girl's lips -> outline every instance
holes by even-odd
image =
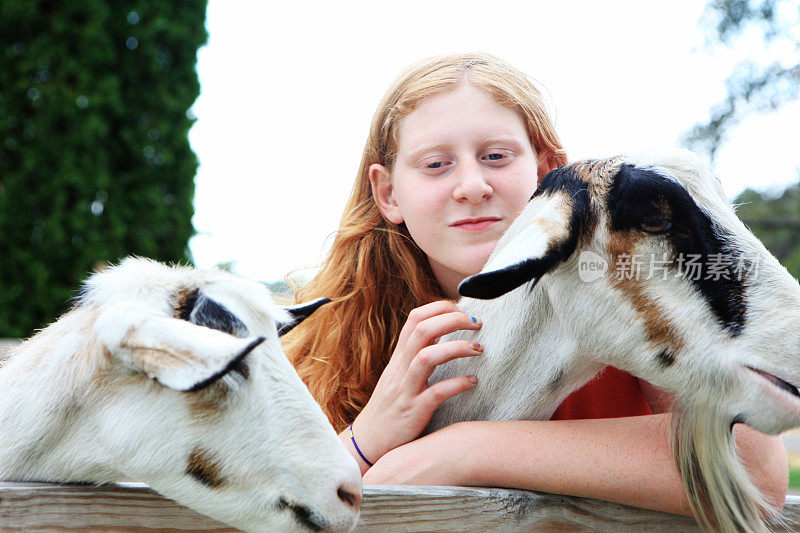
[[[470,232],[480,232],[490,227],[499,221],[501,218],[489,217],[484,218],[466,219],[460,220],[452,224],[451,227]]]

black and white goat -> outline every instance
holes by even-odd
[[[285,331],[324,302],[283,310],[274,303],[266,286],[221,272],[172,267],[144,259],[130,259],[90,277],[74,309],[18,347],[0,369],[0,480],[113,482],[123,476],[145,482],[165,496],[218,520],[247,531],[304,530],[350,531],[358,519],[362,485],[358,467],[287,360],[279,344],[278,329]]]
[[[800,286],[737,217],[724,196],[720,183],[694,155],[683,152],[640,161],[621,158],[575,163],[550,172],[520,216],[502,238],[481,272],[462,281],[460,307],[469,315],[481,317],[484,327],[477,333],[459,332],[450,337],[478,340],[486,347],[482,357],[457,359],[437,369],[431,382],[466,374],[478,375],[478,386],[445,402],[435,413],[427,432],[464,420],[548,419],[567,395],[589,381],[604,365],[614,365],[674,394],[673,453],[697,520],[707,528],[725,531],[764,530],[761,512],[768,514],[769,507],[751,481],[737,457],[731,433],[733,423],[744,423],[764,433],[777,434],[800,424]]]

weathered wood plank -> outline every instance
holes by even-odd
[[[601,501],[517,490],[482,488],[392,486],[388,487],[365,487],[362,514],[358,531],[485,531],[490,530],[529,531],[695,531],[696,527],[693,520],[679,516],[633,508]]]
[[[546,532],[561,531],[698,531],[693,521],[689,518],[593,500],[515,490],[483,488],[385,486],[366,486],[358,531],[369,532],[398,531],[480,531],[493,530]],[[196,531],[231,532],[235,530],[162,497],[141,483],[125,483],[106,486],[0,482],[0,530],[5,531]],[[773,526],[774,531],[800,531],[800,497],[788,496],[784,517],[796,527]]]
[[[112,531],[202,531],[233,532],[237,530],[195,512],[159,495],[143,484],[130,483],[100,486],[90,485],[31,483],[8,483],[0,483],[0,531],[95,531],[99,530]]]

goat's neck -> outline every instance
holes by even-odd
[[[595,360],[581,356],[579,340],[575,337],[572,326],[555,312],[549,280],[544,279],[531,291],[528,286],[521,287],[494,300],[484,301],[466,298],[459,303],[465,313],[478,317],[483,323],[481,330],[475,333],[459,332],[456,336],[480,341],[485,347],[484,355],[475,358],[461,359],[437,374],[437,380],[471,372],[478,376],[479,386],[473,391],[459,395],[458,401],[452,402],[454,411],[463,409],[465,413],[442,413],[449,423],[458,419],[488,419],[499,420],[548,418],[567,395],[593,377],[603,365]]]
[[[43,331],[34,343],[23,343],[0,370],[0,389],[3,399],[0,403],[0,478],[19,480],[64,480],[107,481],[111,473],[109,468],[103,466],[103,454],[88,430],[86,407],[90,403],[85,396],[93,389],[90,372],[82,373],[82,365],[65,359],[80,357],[85,351],[63,349],[71,347],[68,331],[58,343],[47,343],[47,333]]]

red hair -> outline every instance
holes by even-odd
[[[547,112],[541,93],[524,74],[496,58],[485,54],[463,54],[428,59],[403,72],[389,89],[375,113],[354,186],[330,251],[317,275],[296,293],[296,301],[301,302],[323,296],[333,299],[283,338],[284,349],[301,377],[336,429],[340,431],[353,421],[369,399],[391,354],[400,331],[410,311],[419,306],[445,297],[433,274],[426,256],[416,245],[403,224],[397,225],[384,219],[372,197],[368,174],[371,164],[380,163],[391,171],[396,156],[398,123],[428,97],[450,91],[466,81],[485,91],[499,103],[517,111],[523,120],[532,146],[540,159],[546,158],[551,167],[566,164],[566,156]]]

